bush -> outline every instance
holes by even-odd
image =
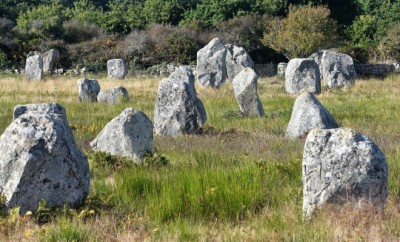
[[[275,19],[272,21],[267,22],[267,30],[264,36],[263,41],[266,45],[283,54],[289,59],[299,57],[307,57],[314,52],[323,49],[334,47],[337,43],[337,23],[329,17],[330,13],[329,9],[327,7],[319,6],[316,7],[310,6],[299,7],[291,6],[289,10],[288,17],[284,19]]]
[[[70,20],[63,23],[63,25],[64,30],[63,39],[68,43],[77,43],[90,40],[94,38],[100,38],[104,36],[104,32],[100,29],[100,27],[95,24],[86,22],[79,22],[76,20]]]
[[[397,23],[390,28],[389,28],[385,37],[380,41],[378,49],[379,49],[381,56],[381,60],[396,60],[396,61],[400,60],[400,22]]]

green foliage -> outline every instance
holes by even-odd
[[[85,242],[90,240],[90,235],[89,231],[85,228],[83,224],[75,223],[70,221],[66,219],[62,219],[56,226],[46,229],[40,236],[41,241],[52,242]]]
[[[267,31],[263,38],[264,44],[285,55],[288,59],[297,58],[305,58],[314,52],[323,49],[332,47],[337,44],[337,27],[336,22],[329,17],[330,13],[329,9],[326,7],[316,7],[310,6],[298,7],[292,6],[289,11],[288,17],[284,19],[276,19],[267,23]]]
[[[7,55],[1,50],[0,51],[0,69],[2,69],[10,65],[10,62]]]
[[[89,22],[79,22],[76,20],[68,20],[70,21],[65,21],[63,24],[64,31],[63,35],[63,39],[68,43],[77,43],[91,40],[95,38],[100,38],[104,36],[102,29],[98,26]]]
[[[62,35],[62,22],[65,20],[64,9],[59,2],[54,2],[49,5],[40,5],[24,12],[19,15],[17,21],[17,26],[19,30],[24,31],[35,36],[39,38],[54,38]]]
[[[400,60],[400,22],[397,23],[387,30],[387,33],[385,37],[380,41],[379,46],[380,52],[382,56],[381,57],[382,59],[387,60]]]
[[[87,23],[100,25],[103,21],[103,11],[99,8],[96,7],[92,1],[86,0],[78,0],[80,1],[75,1],[73,7],[67,9],[66,14],[69,19],[72,19],[81,23]]]

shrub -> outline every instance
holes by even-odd
[[[397,23],[390,28],[389,28],[386,35],[380,42],[378,47],[381,55],[381,59],[384,60],[400,60],[400,22]]]
[[[289,59],[297,57],[307,57],[314,52],[323,49],[332,47],[337,44],[337,25],[335,21],[329,18],[330,12],[327,7],[319,6],[315,7],[311,6],[298,7],[290,6],[288,17],[284,19],[277,19],[267,22],[267,30],[262,41],[273,49],[285,55]]]
[[[64,32],[63,37],[63,39],[68,43],[77,43],[90,40],[94,38],[100,38],[104,36],[104,32],[100,29],[100,27],[93,23],[85,22],[80,22],[76,20],[70,20],[63,23]]]
[[[140,65],[142,64],[142,60],[148,52],[152,50],[152,44],[150,39],[146,31],[134,30],[116,45],[116,53],[123,58],[131,63],[134,62],[134,66]]]

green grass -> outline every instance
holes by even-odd
[[[118,85],[126,86],[130,94],[130,101],[115,105],[77,102],[76,79],[62,78],[36,83],[29,83],[17,78],[5,78],[0,81],[3,87],[0,93],[0,131],[4,130],[12,120],[12,111],[15,104],[37,102],[60,102],[66,109],[69,122],[79,146],[88,155],[91,171],[91,190],[87,202],[75,212],[66,214],[55,211],[46,225],[38,224],[34,217],[0,217],[0,240],[84,241],[88,240],[109,241],[159,240],[168,241],[330,241],[337,240],[366,241],[378,238],[384,240],[397,240],[400,236],[400,149],[400,77],[393,75],[383,80],[358,80],[355,87],[342,90],[328,90],[323,87],[323,93],[317,97],[342,126],[352,128],[372,138],[385,153],[389,166],[389,201],[383,214],[363,210],[327,208],[317,213],[311,222],[302,223],[302,201],[301,164],[304,140],[290,140],[283,138],[291,115],[292,107],[296,97],[285,94],[283,82],[271,83],[271,79],[262,79],[259,84],[259,95],[264,107],[265,117],[242,118],[230,85],[217,90],[197,89],[207,111],[208,119],[200,135],[184,135],[176,137],[154,137],[155,156],[147,158],[143,165],[135,165],[127,159],[91,152],[89,144],[108,122],[128,107],[140,109],[152,120],[158,80],[140,78],[118,81],[100,80],[101,86],[107,88]],[[87,211],[94,211],[90,216],[86,216]]]

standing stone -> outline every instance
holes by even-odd
[[[236,75],[240,73],[243,69],[247,67],[254,68],[254,65],[252,60],[244,48],[236,46],[228,45],[226,45],[227,50],[226,61],[227,75],[230,80],[233,80]]]
[[[218,88],[220,85],[225,83],[227,75],[226,66],[226,60],[227,50],[222,41],[218,38],[215,38],[203,48],[197,52],[197,78],[199,83],[201,87],[211,87]]]
[[[108,123],[96,138],[90,144],[94,150],[106,152],[115,155],[126,157],[133,160],[134,162],[138,163],[145,158],[146,154],[152,154],[153,138],[153,124],[143,112],[131,108],[127,108],[118,116]]]
[[[235,96],[240,108],[240,111],[243,116],[248,116],[252,115],[259,116],[263,116],[264,114],[263,108],[257,92],[257,86],[258,76],[256,72],[250,68],[244,68],[239,74],[235,76],[232,83],[234,91]]]
[[[304,92],[295,101],[293,109],[291,118],[287,128],[286,135],[287,138],[300,138],[306,136],[311,130],[315,128],[324,129],[328,129],[337,128],[338,126],[335,120],[332,116],[326,109],[313,95],[308,92]]]
[[[29,81],[40,81],[42,80],[44,75],[43,68],[43,60],[41,56],[42,55],[31,55],[33,56],[29,56],[26,61],[25,72],[25,79]]]
[[[277,75],[281,77],[285,77],[285,74],[286,68],[288,64],[283,62],[282,62],[278,64],[277,69]]]
[[[338,87],[338,88],[352,86],[355,84],[356,73],[353,60],[351,57],[345,54],[326,50],[323,54],[321,60],[322,72],[323,78],[329,88],[333,88]]]
[[[180,67],[174,69],[176,70],[168,77],[171,80],[188,82],[186,83],[190,84],[195,90],[195,77],[193,73],[193,70],[188,66],[178,66]]]
[[[126,76],[128,72],[126,63],[125,62],[123,59],[112,59],[107,61],[107,65],[108,77],[111,78],[122,79]]]
[[[43,54],[43,69],[44,73],[48,73],[52,74],[54,70],[55,66],[59,61],[60,59],[60,52],[56,49],[51,49]]]
[[[87,101],[91,102],[95,102],[97,101],[97,97],[100,91],[100,86],[97,80],[92,80],[84,78],[77,81],[78,89],[78,100],[81,102]]]
[[[191,85],[186,82],[167,79],[163,79],[159,84],[157,97],[154,114],[154,122],[156,134],[160,135],[173,136],[184,133],[192,133],[196,131],[204,124],[207,119],[207,116],[203,104],[196,94]]]
[[[121,102],[122,101],[128,101],[129,99],[129,95],[127,89],[121,86],[118,86],[105,91],[100,91],[97,97],[97,101],[99,102],[103,102],[111,104],[116,104]]]
[[[58,115],[62,117],[62,118],[66,120],[67,116],[65,110],[60,104],[56,103],[43,103],[41,104],[29,104],[17,105],[14,107],[13,116],[13,120],[14,120],[20,116],[28,112],[44,113],[53,115]]]
[[[322,69],[321,61],[323,53],[324,53],[324,50],[323,50],[316,52],[309,56],[308,59],[310,59],[314,60],[317,64],[319,68],[320,74],[320,79],[323,80]]]
[[[304,150],[302,167],[303,195],[303,219],[310,219],[314,211],[327,203],[336,204],[342,204],[348,202],[352,202],[359,206],[364,205],[372,205],[382,209],[386,202],[388,194],[388,166],[384,155],[377,145],[367,137],[352,130],[340,128],[341,129],[315,129],[310,132],[306,140]]]
[[[300,58],[290,59],[285,72],[285,88],[288,94],[294,94],[302,92],[307,91],[311,93],[318,94],[321,92],[321,84],[320,76],[319,67],[315,61],[310,59]]]
[[[25,112],[21,112],[19,116],[14,114],[15,118],[0,137],[0,194],[4,195],[5,201],[3,208],[4,212],[19,205],[21,214],[30,211],[36,211],[40,201],[45,200],[50,207],[67,205],[70,207],[74,207],[84,201],[88,194],[90,179],[88,160],[83,153],[77,148],[72,132],[65,117],[65,110],[58,104],[40,104],[38,105],[25,105]],[[50,107],[58,109],[48,112],[44,111]],[[14,108],[19,111],[22,106]]]

